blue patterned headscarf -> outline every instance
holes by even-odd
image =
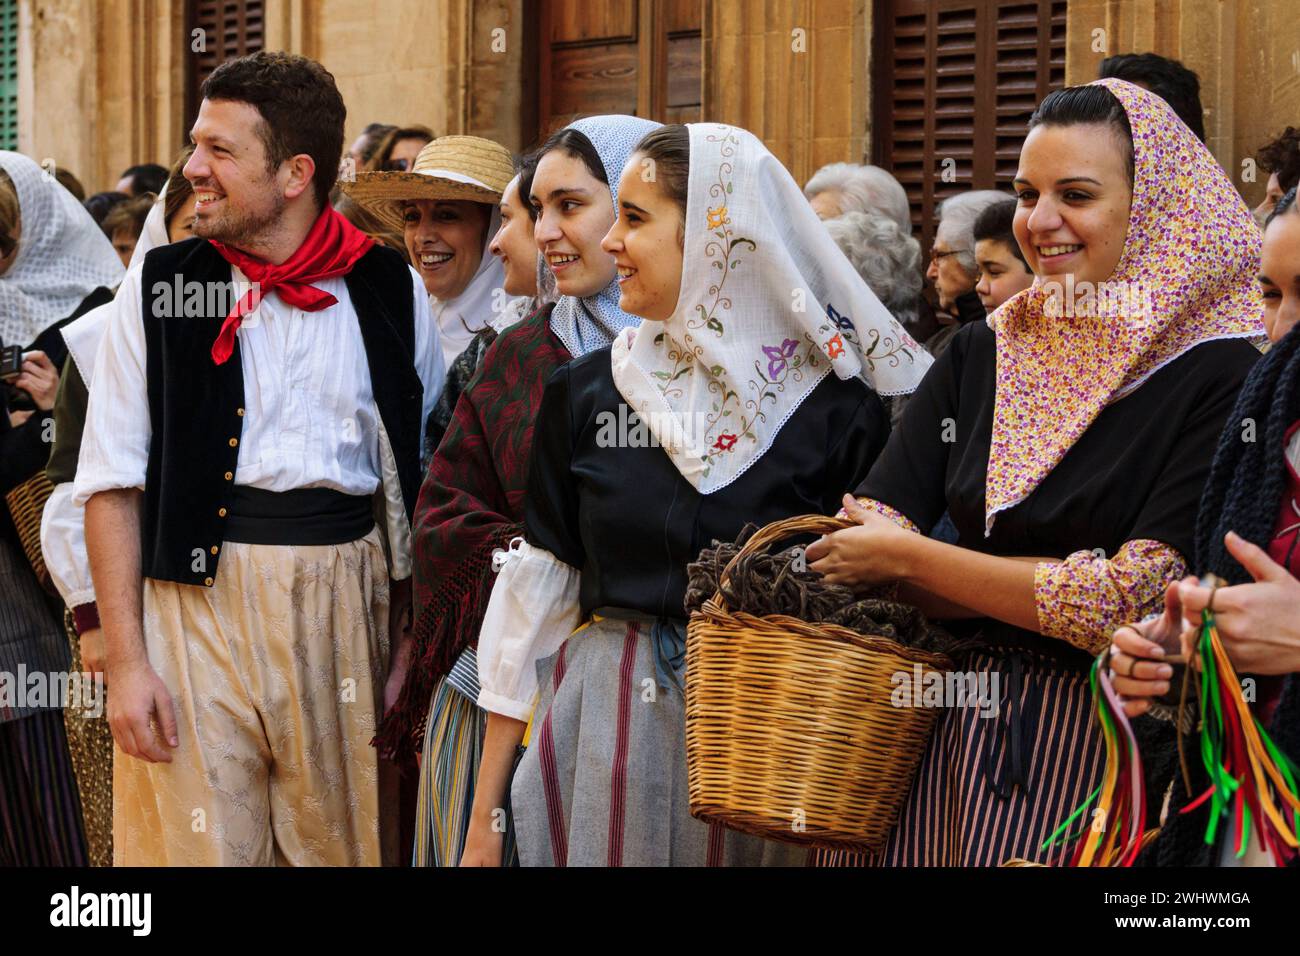
[[[615,277],[604,289],[589,297],[560,296],[552,313],[550,323],[552,330],[575,358],[611,344],[615,336],[624,328],[640,326],[640,318],[623,312],[619,307],[619,286]],[[618,184],[623,168],[638,142],[661,123],[626,115],[601,115],[578,120],[566,127],[579,131],[589,139],[602,162],[616,213],[618,206]]]

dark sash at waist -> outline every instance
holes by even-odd
[[[370,496],[351,495],[327,488],[304,488],[279,493],[237,484],[233,489],[224,537],[227,542],[269,545],[335,545],[354,541],[368,534],[374,527],[373,502]]]

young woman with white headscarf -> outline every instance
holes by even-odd
[[[753,134],[731,126],[702,124],[664,127],[643,139],[621,173],[618,221],[603,242],[618,264],[622,308],[643,316],[643,326],[617,335],[610,351],[591,352],[553,374],[542,401],[531,463],[523,538],[498,578],[483,626],[479,650],[480,706],[493,713],[480,780],[503,778],[492,727],[532,725],[509,795],[523,865],[743,865],[797,862],[807,852],[703,823],[688,815],[683,705],[686,565],[713,539],[734,540],[745,524],[837,510],[841,491],[863,477],[889,434],[882,397],[914,390],[930,362],[862,281],[808,206],[790,175]],[[477,812],[504,800],[482,785],[468,843],[477,846],[490,822]]]

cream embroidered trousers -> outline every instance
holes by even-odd
[[[380,772],[372,740],[388,662],[388,569],[377,529],[360,540],[336,546],[274,546],[226,543],[213,589],[148,580],[144,584],[144,628],[149,660],[173,696],[180,739],[171,763],[150,763],[114,749],[114,865],[377,865],[394,862],[395,844],[389,831],[381,838]]]

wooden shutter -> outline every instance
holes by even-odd
[[[892,171],[908,192],[916,234],[927,252],[933,237],[934,209],[943,198],[971,189],[1010,188],[1029,117],[1042,96],[1064,85],[1066,0],[877,0],[875,12],[875,51],[872,162]],[[945,168],[953,170],[953,182],[944,181]]]
[[[186,40],[190,51],[188,55],[188,105],[187,128],[196,117],[200,101],[199,90],[203,82],[223,61],[263,50],[264,46],[264,0],[189,0],[187,7],[187,21]],[[193,52],[194,30],[203,30],[204,49]]]
[[[572,0],[540,0],[536,29],[529,32],[538,38],[538,74],[537,139],[580,116],[604,113],[626,113],[668,122],[690,122],[700,119],[703,0],[611,0],[597,4]]]
[[[0,0],[0,149],[18,150],[18,0]]]

